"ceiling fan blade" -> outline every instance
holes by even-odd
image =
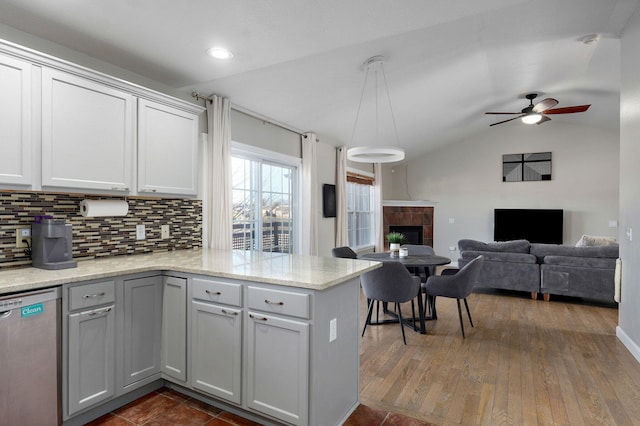
[[[545,116],[546,115],[542,115],[540,121],[539,121],[535,124],[539,125],[545,122],[550,121],[552,120],[550,118]]]
[[[522,114],[522,112],[485,112],[485,114],[490,114],[509,115],[518,114]]]
[[[556,99],[552,98],[546,98],[535,105],[532,110],[535,112],[540,113],[554,107],[559,103]]]
[[[504,123],[514,120],[515,120],[524,116],[526,114],[521,114],[521,115],[499,122],[491,124],[490,123],[490,127],[493,126]]]
[[[543,114],[562,114],[575,113],[584,112],[588,110],[591,105],[587,105],[583,105],[566,107],[551,109],[546,110],[541,112]]]

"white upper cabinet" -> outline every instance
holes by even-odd
[[[197,195],[197,178],[198,174],[197,149],[198,115],[145,99],[138,99],[138,193],[153,193],[183,195]]]
[[[135,97],[129,93],[68,73],[43,67],[42,74],[42,186],[94,190],[122,191],[128,193],[132,186],[132,170],[135,151]]]
[[[0,184],[21,185],[32,185],[31,163],[32,143],[31,127],[32,123],[31,111],[32,107],[31,87],[32,83],[31,76],[32,64],[0,54],[0,145],[1,149],[0,160]]]

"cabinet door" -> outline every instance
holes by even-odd
[[[123,302],[124,310],[124,382],[125,386],[160,372],[160,351],[162,316],[162,278],[158,276],[124,281],[124,298]]]
[[[31,110],[32,106],[31,93],[31,64],[6,56],[0,55],[0,140],[2,147],[2,153],[0,157],[0,183],[27,185],[32,184],[31,165],[31,146],[32,142],[31,133]]]
[[[186,357],[187,345],[186,341],[187,325],[187,288],[186,279],[173,277],[164,277],[162,327],[162,334],[161,369],[162,373],[180,381],[184,383],[187,379],[186,372]]]
[[[266,315],[251,311],[248,316],[247,373],[247,407],[262,412],[296,425],[306,425],[308,421],[309,332],[307,323]]]
[[[241,403],[241,381],[242,353],[241,349],[242,321],[241,310],[195,301],[191,303],[191,327],[192,331],[191,346],[191,383],[194,388],[229,401],[239,404]]]
[[[112,397],[115,392],[115,316],[114,305],[69,315],[68,320],[68,411],[70,415]]]
[[[188,195],[197,195],[197,178],[198,174],[197,145],[198,117],[194,114],[144,99],[138,99],[138,193],[155,192],[167,194]]]
[[[135,110],[134,97],[129,94],[89,80],[52,69],[42,68],[42,186],[122,191],[129,192],[132,180],[132,159],[134,155],[134,120]]]

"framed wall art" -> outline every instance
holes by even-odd
[[[551,180],[551,174],[552,152],[541,152],[539,153],[507,154],[503,155],[503,159],[502,163],[503,169],[503,182],[534,181],[544,181]]]

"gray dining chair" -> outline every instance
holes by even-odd
[[[456,298],[463,340],[465,336],[460,303],[460,299],[464,300],[465,307],[472,327],[473,323],[468,304],[467,299],[476,284],[484,262],[484,256],[478,256],[455,273],[451,275],[430,276],[423,285],[423,290],[430,299],[432,315],[436,316],[435,301],[437,296],[443,297]]]
[[[340,247],[336,247],[331,250],[332,254],[333,257],[338,258],[344,258],[357,259],[357,253],[347,246],[344,246]]]
[[[435,252],[432,246],[424,245],[405,244],[400,246],[403,248],[407,248],[408,252],[408,255],[435,255]],[[419,272],[423,282],[425,282],[429,275],[434,275],[435,267],[430,267],[428,268],[420,268]]]
[[[365,296],[368,300],[368,308],[367,315],[361,336],[364,336],[367,326],[370,323],[374,302],[381,302],[394,303],[401,328],[404,343],[406,346],[406,338],[404,330],[404,322],[401,311],[400,303],[411,301],[420,294],[420,278],[416,276],[411,275],[403,264],[396,262],[382,262],[382,267],[365,273],[361,277],[361,285]],[[412,302],[412,317],[415,318],[415,313]]]

